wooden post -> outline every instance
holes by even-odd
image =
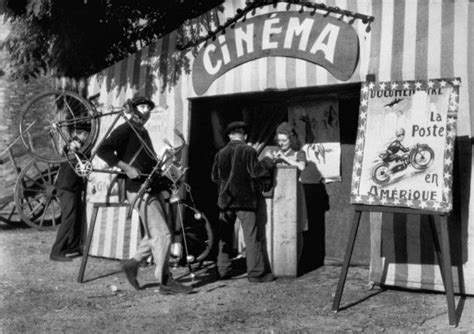
[[[441,249],[442,261],[443,265],[440,264],[440,269],[443,273],[442,275],[445,288],[448,307],[448,311],[449,323],[452,326],[457,326],[455,313],[454,294],[453,282],[451,266],[450,242],[449,239],[448,228],[447,215],[439,215],[434,217],[436,222],[440,229],[441,235]]]
[[[297,170],[295,167],[279,167],[276,172],[276,186],[274,190],[272,210],[273,208],[272,219],[272,260],[273,258],[272,267],[273,273],[278,277],[296,277],[298,260],[297,255],[298,236],[297,231]]]
[[[87,236],[85,247],[83,251],[83,255],[77,280],[80,284],[81,282],[82,284],[84,275],[85,269],[87,263],[90,247],[92,240],[95,225],[98,213],[98,206],[94,205],[93,208],[89,230]]]
[[[345,253],[342,269],[335,296],[333,303],[332,310],[336,312],[339,310],[339,307],[345,282],[347,275],[348,269],[354,246],[360,221],[361,215],[361,211],[355,210],[354,216],[350,235],[348,241]]]

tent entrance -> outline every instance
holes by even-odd
[[[349,204],[350,186],[354,151],[358,122],[360,91],[360,84],[341,85],[309,88],[286,91],[270,91],[248,94],[239,94],[215,97],[196,98],[190,101],[191,115],[188,166],[189,166],[188,181],[193,190],[194,199],[199,208],[205,212],[213,226],[217,225],[218,212],[216,204],[217,198],[217,188],[210,178],[214,154],[229,141],[224,135],[225,128],[230,121],[243,120],[249,124],[249,141],[259,152],[267,145],[275,145],[274,138],[276,128],[282,121],[288,121],[289,109],[300,101],[311,102],[318,101],[329,95],[338,100],[338,108],[341,150],[341,174],[342,182],[336,182],[325,185],[329,196],[330,208],[318,223],[318,241],[310,241],[318,244],[318,248],[311,250],[312,256],[342,259],[347,232],[353,213]],[[356,249],[353,257],[354,261],[368,263],[370,254],[369,232],[360,234],[368,238],[361,242],[365,245]]]

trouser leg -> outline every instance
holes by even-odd
[[[310,255],[311,262],[316,266],[320,266],[324,263],[325,253],[325,213],[329,208],[329,200],[324,183],[318,184],[303,184],[304,188],[307,207],[308,225],[308,230],[306,233],[308,240],[308,251]]]
[[[265,265],[264,246],[264,239],[265,237],[264,228],[258,225],[256,218],[256,213],[252,211],[237,211],[236,214],[241,221],[246,247],[246,260],[248,277],[263,277],[269,270],[268,266]]]
[[[76,218],[69,237],[67,249],[72,250],[81,250],[83,246],[84,239],[85,209],[85,205],[83,196],[82,191],[78,191],[75,195],[76,211]]]
[[[219,248],[217,260],[217,267],[220,275],[223,276],[229,273],[231,269],[231,255],[233,250],[232,245],[234,229],[235,217],[235,213],[231,211],[220,212],[218,232]]]
[[[78,212],[80,209],[77,204],[77,199],[78,195],[74,192],[59,190],[58,195],[59,199],[59,203],[61,211],[61,223],[58,228],[55,241],[53,245],[51,250],[51,254],[58,255],[67,249],[71,248],[69,244],[70,240],[72,240],[75,232],[74,228],[77,220],[78,220]]]
[[[146,232],[139,244],[133,259],[140,262],[152,255],[155,263],[155,277],[160,283],[168,277],[169,273],[169,253],[171,242],[171,231],[167,221],[166,212],[160,202],[159,194],[152,195],[146,195],[140,206],[140,217],[145,227]]]

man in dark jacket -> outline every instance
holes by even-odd
[[[219,250],[217,262],[218,272],[221,279],[229,278],[231,269],[231,252],[235,219],[239,218],[243,230],[246,247],[246,259],[248,278],[250,282],[269,282],[275,280],[266,260],[266,253],[264,241],[265,235],[264,226],[260,226],[263,222],[257,221],[256,216],[257,207],[261,192],[259,186],[259,178],[269,175],[274,166],[273,160],[267,157],[260,162],[257,158],[257,153],[255,149],[245,143],[247,136],[247,125],[243,122],[231,122],[225,131],[231,141],[215,155],[211,178],[218,186],[218,199],[217,203],[220,210],[219,221]]]
[[[154,103],[150,100],[143,97],[137,97],[130,102],[131,114],[130,120],[117,127],[100,145],[97,152],[98,156],[110,166],[119,166],[127,175],[125,186],[129,203],[133,202],[146,178],[144,175],[150,173],[157,162],[157,157],[147,130],[143,126],[149,119],[151,111],[154,107]],[[136,289],[141,289],[137,279],[139,263],[145,260],[152,255],[155,263],[155,276],[160,284],[160,294],[181,294],[191,292],[192,288],[174,280],[169,271],[169,256],[172,234],[167,219],[167,212],[163,192],[163,185],[157,177],[150,190],[146,193],[143,199],[138,201],[141,221],[145,231],[145,235],[141,240],[133,258],[122,262],[121,267],[129,283]]]
[[[85,205],[84,196],[86,183],[86,179],[76,174],[74,167],[76,160],[61,163],[58,173],[58,177],[55,185],[58,193],[59,203],[61,211],[61,223],[57,230],[56,238],[50,253],[50,260],[63,262],[72,261],[71,256],[66,255],[81,255],[84,237]],[[71,141],[69,145],[65,150],[77,152],[90,133],[90,124],[80,124],[71,129]]]

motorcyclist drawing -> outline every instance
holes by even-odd
[[[396,139],[390,143],[386,150],[386,161],[389,162],[395,161],[396,162],[405,160],[406,161],[408,157],[408,153],[410,150],[409,148],[405,147],[402,143],[405,137],[405,130],[404,128],[400,128],[395,131]],[[400,154],[400,151],[404,153]]]

